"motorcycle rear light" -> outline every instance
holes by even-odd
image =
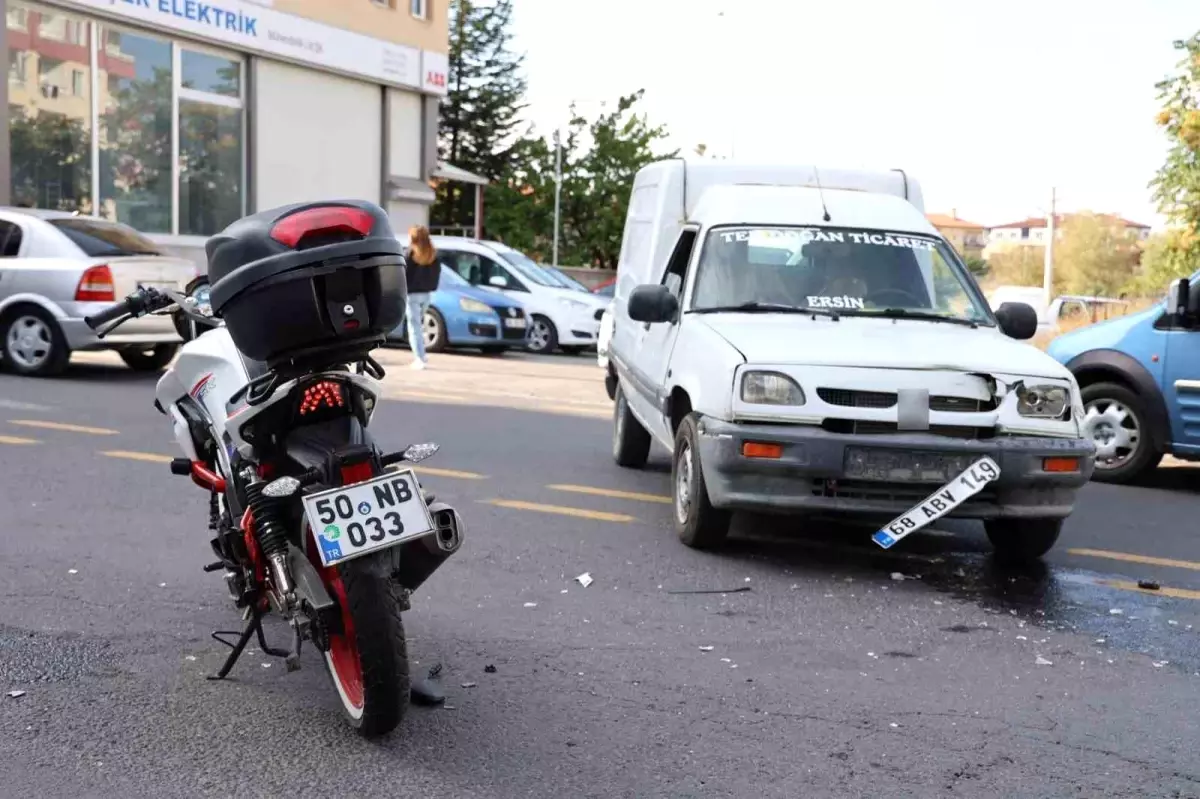
[[[106,265],[99,265],[88,268],[82,275],[75,294],[75,302],[112,302],[116,301],[114,282],[110,267]]]
[[[297,249],[303,240],[310,237],[324,237],[334,234],[349,234],[359,238],[367,236],[373,227],[374,221],[370,213],[361,209],[341,206],[324,206],[300,211],[285,217],[274,225],[270,234],[271,238],[293,249]]]
[[[321,381],[310,385],[304,389],[298,413],[302,416],[324,409],[335,409],[345,407],[345,397],[342,385],[335,381]]]

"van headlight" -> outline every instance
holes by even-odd
[[[1061,419],[1071,404],[1069,389],[1065,387],[1053,385],[1027,385],[1019,388],[1017,392],[1017,408],[1019,415],[1032,418],[1053,419]]]
[[[798,406],[806,403],[805,394],[797,383],[787,376],[776,372],[760,371],[750,371],[743,374],[741,385],[741,398],[744,402],[754,404]]]

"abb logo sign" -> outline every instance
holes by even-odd
[[[426,73],[426,84],[430,86],[441,88],[445,88],[447,77],[445,73],[431,70]]]

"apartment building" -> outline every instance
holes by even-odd
[[[1045,216],[1028,218],[1023,220],[989,228],[987,234],[987,246],[985,255],[989,256],[994,253],[1018,246],[1044,246],[1048,240],[1048,222]],[[1149,225],[1134,222],[1113,214],[1100,214],[1114,226],[1126,230],[1132,239],[1142,241],[1149,237],[1151,230]],[[1071,219],[1072,214],[1058,214],[1055,218],[1055,240],[1061,237],[1064,224]]]
[[[981,258],[986,242],[986,230],[985,226],[959,218],[955,209],[948,214],[934,213],[927,214],[927,219],[957,251],[960,255],[970,258]]]
[[[128,223],[175,251],[203,261],[203,240],[243,214],[291,202],[342,197],[369,199],[386,207],[398,228],[426,221],[434,195],[429,183],[453,170],[437,163],[436,137],[440,99],[446,95],[448,64],[447,0],[0,0],[6,23],[0,47],[9,64],[0,137],[0,203],[81,211]]]

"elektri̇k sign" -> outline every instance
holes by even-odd
[[[384,41],[319,23],[243,0],[59,0],[65,3],[131,22],[152,30],[186,35],[243,51],[281,58],[366,78],[382,83],[412,88],[434,94],[445,95],[445,88],[425,78],[421,50]],[[445,59],[444,54],[424,53],[425,60],[433,64]],[[326,0],[330,2],[349,2],[345,0]]]

